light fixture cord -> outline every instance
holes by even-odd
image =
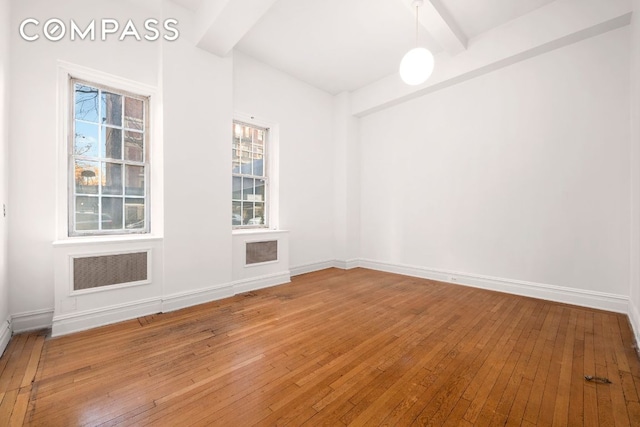
[[[419,6],[416,2],[416,13],[415,32],[415,42],[417,48],[418,46],[418,31],[419,27],[418,12]]]

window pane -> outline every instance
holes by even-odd
[[[102,197],[102,229],[122,229],[123,203],[123,199],[115,197]]]
[[[232,178],[233,186],[232,195],[232,199],[237,200],[241,200],[242,196],[241,192],[242,188],[242,178],[238,177],[234,177]]]
[[[144,128],[144,106],[143,101],[129,97],[125,97],[125,127],[130,129],[143,130]]]
[[[99,163],[97,162],[76,160],[75,165],[75,185],[77,194],[98,194],[99,174]]]
[[[252,201],[254,200],[253,195],[254,197],[254,179],[248,178],[243,178],[243,200],[248,200]]]
[[[237,139],[234,138],[234,142],[232,148],[232,173],[236,173],[234,174],[240,173],[241,163],[241,151],[239,147],[240,147]]]
[[[242,225],[242,211],[241,202],[238,201],[234,201],[232,207],[232,225]]]
[[[102,163],[102,193],[108,195],[123,195],[122,176],[122,165],[114,163],[106,162],[108,163]]]
[[[74,88],[75,98],[75,119],[78,119],[95,123],[98,123],[98,89],[76,83]]]
[[[77,196],[76,199],[76,213],[75,222],[76,230],[98,230],[98,225],[99,205],[97,197]]]
[[[103,126],[102,129],[102,143],[101,152],[105,158],[122,159],[122,130],[120,129]]]
[[[256,183],[255,188],[255,193],[254,200],[257,202],[264,202],[265,200],[265,181],[263,180],[256,180],[255,183]]]
[[[125,194],[130,195],[143,196],[145,193],[144,184],[145,186],[145,181],[144,167],[140,166],[136,166],[126,165],[125,176]]]
[[[120,95],[106,92],[102,92],[101,98],[102,118],[102,124],[108,124],[118,126],[122,126],[122,96]]]
[[[145,227],[144,215],[145,215],[144,203],[144,199],[132,198],[125,198],[125,229],[144,229]]]
[[[76,120],[75,123],[74,152],[75,155],[84,156],[98,157],[98,142],[99,128],[97,124],[84,123]]]
[[[251,202],[243,202],[242,205],[242,209],[243,225],[250,225],[251,220],[254,216],[253,207],[253,203]]]
[[[144,159],[143,152],[144,154],[144,134],[139,132],[129,131],[125,131],[125,140],[124,138],[125,146],[125,160],[134,161],[143,161]]]
[[[253,175],[260,176],[264,176],[264,160],[262,154],[257,154],[259,153],[254,152],[252,161]]]
[[[252,175],[252,165],[250,157],[250,152],[246,150],[242,150],[240,154],[241,155],[241,159],[240,172],[242,174]]]
[[[255,203],[254,206],[254,217],[250,221],[250,225],[264,225],[265,221],[264,220],[264,203]]]

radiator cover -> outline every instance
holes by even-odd
[[[109,286],[143,282],[148,280],[148,252],[143,252],[127,253],[73,258],[73,290],[78,291],[98,288]]]
[[[246,244],[246,265],[258,264],[261,263],[278,261],[278,240],[272,240],[270,241],[248,242]]]

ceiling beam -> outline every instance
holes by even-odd
[[[277,0],[203,0],[196,14],[196,26],[197,46],[219,56],[226,56],[251,28],[255,25]]]
[[[418,18],[419,22],[424,28],[438,43],[448,54],[455,55],[466,50],[468,39],[445,8],[441,4],[440,0],[425,0],[419,10]],[[414,14],[415,12],[415,7],[412,0],[401,0]]]
[[[436,54],[434,72],[427,82],[416,86],[411,86],[404,84],[397,73],[361,88],[351,93],[351,114],[360,117],[406,101],[465,81],[507,66],[618,28],[629,25],[633,9],[629,0],[564,0],[550,3],[532,12],[486,32],[472,40],[467,50],[455,56]]]

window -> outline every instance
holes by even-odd
[[[232,195],[232,224],[234,228],[249,228],[268,227],[268,190],[269,182],[266,159],[267,157],[269,129],[263,128],[236,121],[233,124],[232,161],[232,178],[233,182]]]
[[[69,235],[127,234],[149,232],[148,198],[149,190],[148,127],[148,98],[72,78],[71,133],[69,137]]]

